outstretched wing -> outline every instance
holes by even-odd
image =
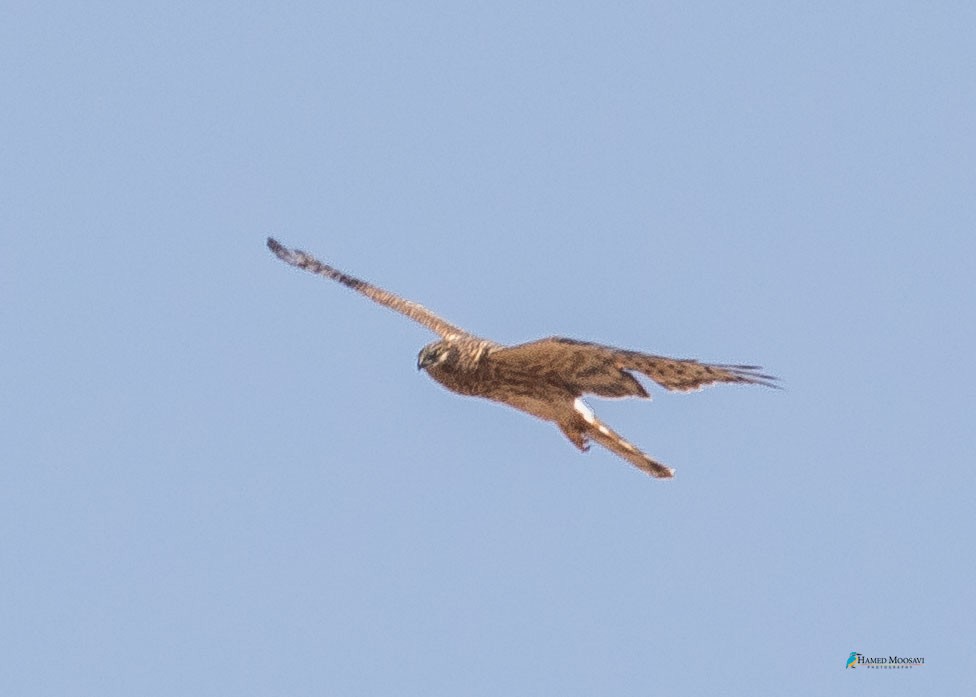
[[[692,391],[713,383],[743,383],[777,387],[774,377],[761,373],[758,366],[709,364],[687,359],[674,359],[564,338],[551,337],[542,340],[496,350],[490,354],[490,359],[500,373],[510,372],[514,375],[530,375],[565,386],[578,395],[590,393],[606,397],[622,397],[626,396],[649,397],[648,393],[629,371],[642,373],[670,391]]]
[[[281,260],[291,265],[339,282],[348,287],[361,293],[379,304],[398,312],[421,324],[446,339],[451,339],[470,334],[442,319],[421,305],[404,299],[396,294],[386,291],[367,282],[348,275],[318,260],[306,252],[287,248],[269,236],[267,246]]]

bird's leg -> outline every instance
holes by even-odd
[[[557,424],[566,437],[582,452],[587,452],[590,447],[588,440],[585,434],[583,425],[569,422],[559,422]]]

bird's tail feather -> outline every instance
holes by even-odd
[[[594,416],[592,421],[587,421],[585,434],[588,438],[620,456],[638,468],[655,478],[673,478],[674,470],[656,461],[604,424]]]

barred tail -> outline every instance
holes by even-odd
[[[658,462],[650,457],[599,420],[594,413],[580,398],[573,401],[573,417],[557,423],[565,435],[579,448],[584,451],[588,448],[587,441],[591,440],[613,452],[651,476],[657,478],[672,478],[675,470]]]
[[[638,468],[655,478],[672,478],[675,470],[658,462],[650,457],[597,419],[594,420],[586,434],[590,439],[617,454]]]

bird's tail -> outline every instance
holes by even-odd
[[[556,422],[563,432],[581,451],[588,450],[588,441],[594,441],[623,458],[638,468],[655,478],[673,478],[674,470],[654,460],[607,426],[597,418],[595,413],[578,397],[573,403],[574,414],[570,417]]]
[[[671,478],[675,475],[673,469],[658,462],[649,456],[604,424],[594,416],[592,422],[587,422],[586,436],[590,439],[622,457],[635,466],[655,478]]]

